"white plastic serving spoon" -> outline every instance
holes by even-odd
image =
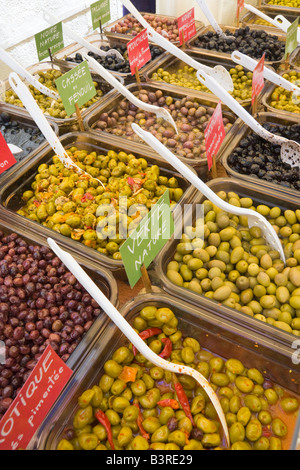
[[[175,364],[160,357],[151,350],[119,312],[96,285],[76,261],[71,254],[61,249],[53,239],[49,238],[47,240],[50,247],[58,257],[98,304],[127,338],[147,360],[158,367],[173,373],[187,375],[193,377],[207,393],[218,415],[225,434],[228,446],[230,445],[229,434],[227,425],[224,413],[216,394],[205,377],[197,371],[188,366]]]
[[[245,3],[245,8],[249,11],[250,11],[264,20],[267,21],[275,27],[280,28],[283,32],[287,33],[288,28],[292,25],[291,24],[284,16],[280,15],[277,16],[273,19],[253,6]],[[298,43],[300,43],[300,31],[297,32]]]
[[[273,144],[281,146],[281,158],[283,162],[287,163],[293,167],[300,167],[300,145],[296,142],[271,133],[264,128],[230,95],[212,78],[208,76],[205,72],[197,71],[197,79],[204,85],[237,115],[257,134],[262,138]]]
[[[51,90],[45,86],[41,83],[23,67],[6,51],[0,47],[0,60],[4,62],[11,69],[22,77],[27,80],[27,82],[33,86],[43,94],[55,100],[59,99],[59,94]]]
[[[300,88],[282,77],[267,67],[264,67],[264,78],[269,81],[283,88],[297,96],[300,96]],[[255,71],[254,70],[258,63],[259,62],[253,59],[246,55],[241,53],[238,51],[234,51],[231,56],[232,60],[236,63],[246,68],[251,71]]]
[[[237,39],[233,36],[225,34],[215,19],[205,0],[196,0],[206,17],[213,28],[218,35],[219,36],[226,39],[226,38],[230,38]]]
[[[223,87],[228,91],[232,92],[234,88],[231,76],[227,70],[222,66],[218,65],[213,68],[203,65],[198,62],[191,57],[182,50],[167,40],[160,34],[155,31],[148,23],[138,11],[134,5],[132,4],[130,0],[120,0],[123,4],[138,20],[148,32],[149,39],[157,44],[164,49],[190,66],[196,70],[205,69],[207,74],[215,78],[218,82]]]
[[[61,143],[49,124],[43,113],[34,99],[26,86],[15,72],[12,72],[9,76],[9,82],[11,86],[18,95],[26,108],[53,150],[65,167],[74,169],[77,173],[86,175],[90,178],[92,178],[91,176],[76,165],[66,152]],[[94,177],[103,187],[105,187],[101,181]]]
[[[247,216],[249,227],[256,226],[260,227],[267,241],[275,250],[279,252],[281,258],[285,263],[285,257],[282,245],[274,229],[264,216],[252,210],[234,206],[224,201],[218,196],[195,174],[177,157],[158,140],[152,133],[145,131],[135,124],[131,124],[135,133],[141,138],[160,155],[194,186],[214,204],[223,210],[238,216]]]
[[[178,134],[178,130],[174,120],[168,110],[162,107],[151,105],[140,100],[123,85],[107,70],[93,58],[89,56],[85,53],[82,53],[83,58],[85,58],[89,65],[93,69],[112,86],[118,91],[132,103],[139,108],[143,109],[145,111],[156,114],[157,118],[162,118],[171,124]]]
[[[22,153],[23,150],[17,146],[13,144],[8,144],[8,146],[11,152],[15,155]]]
[[[114,55],[120,59],[124,62],[125,60],[123,56],[115,49],[111,49],[107,52],[103,51],[99,48],[98,48],[91,44],[89,42],[82,38],[70,28],[63,23],[62,24],[64,33],[73,40],[88,50],[99,56],[105,57],[109,55]],[[53,25],[58,23],[60,21],[55,16],[45,10],[43,13],[44,18],[49,24]]]

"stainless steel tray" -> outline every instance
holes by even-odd
[[[110,30],[113,28],[120,22],[118,21],[123,21],[128,18],[132,16],[131,14],[127,14],[122,18],[111,23],[106,27],[105,27],[103,31],[108,40],[111,44],[113,46],[117,42],[122,39],[126,38],[130,40],[134,38],[134,36],[130,34],[129,30],[128,33],[124,34],[113,32]],[[196,25],[196,30],[197,32],[201,31],[204,27],[204,23],[200,21],[197,20],[195,21]],[[166,18],[170,20],[173,20],[178,18],[172,16],[155,14],[156,17],[161,18]],[[180,46],[180,41],[173,41],[171,42],[175,45]],[[141,12],[139,12],[143,15],[149,15],[149,13]]]
[[[103,106],[99,106],[96,110],[87,117],[84,122],[87,130],[101,137],[107,135],[113,135],[105,131],[95,130],[96,124],[101,114],[106,113],[111,114],[117,107],[124,98],[120,94],[116,97],[112,95],[110,100],[105,102]],[[161,90],[165,92],[165,95],[173,97],[176,99],[181,99],[187,96],[186,90],[181,87],[175,87],[171,88],[166,84],[157,84],[141,83],[141,87],[146,90],[154,91]],[[177,156],[188,165],[196,170],[202,179],[206,180],[208,175],[207,159],[205,158],[194,159],[182,157],[177,152]],[[202,106],[207,107],[216,107],[219,101],[213,96],[209,96],[207,93],[207,99],[199,99],[199,95],[192,90],[189,90],[188,96],[194,99],[198,99]],[[236,118],[233,114],[225,109],[223,113],[223,117],[228,119],[231,124],[235,123]],[[126,87],[135,95],[138,95],[139,91],[139,86],[136,84],[131,84]],[[220,154],[224,144],[226,145],[227,140],[231,138],[231,132],[228,132],[220,150]],[[149,147],[144,143],[141,141],[135,145],[140,145],[141,150]],[[125,137],[120,136],[120,141],[133,142]],[[177,149],[170,149],[176,153]]]
[[[165,307],[172,309],[179,321],[179,327],[185,336],[192,336],[200,342],[202,349],[207,350],[225,359],[232,358],[240,359],[247,368],[256,368],[275,383],[295,394],[300,394],[300,377],[299,368],[291,363],[291,351],[288,347],[276,344],[272,337],[266,338],[242,326],[238,328],[225,318],[220,319],[200,306],[191,306],[185,301],[181,301],[165,294],[146,294],[137,297],[125,305],[120,312],[130,324],[143,308],[148,306]],[[39,429],[32,445],[32,450],[55,450],[66,429],[72,425],[72,420],[77,407],[78,397],[87,389],[98,383],[103,373],[103,366],[117,348],[128,343],[123,334],[111,323],[106,329],[99,334],[97,342],[87,358],[71,379]]]
[[[81,115],[83,119],[91,112],[100,104],[105,102],[109,94],[115,94],[115,90],[105,81],[97,75],[92,74],[93,80],[96,81],[103,92],[103,96],[95,103],[91,106],[81,111]],[[50,116],[45,114],[45,116],[50,123],[54,123],[58,126],[60,135],[67,132],[79,130],[79,126],[76,115],[66,119],[62,119],[54,118]],[[38,72],[42,72],[53,69],[59,70],[63,73],[66,73],[70,69],[62,65],[57,65],[51,62],[41,62],[31,66],[27,70],[33,75],[37,74]],[[24,108],[19,107],[11,104],[5,103],[8,108],[12,113],[17,111],[28,117],[29,115],[28,111]],[[12,90],[7,79],[4,86],[6,91]]]
[[[228,160],[233,151],[238,147],[241,140],[253,133],[251,129],[241,120],[238,120],[235,127],[231,130],[234,136],[224,151],[220,158],[222,164],[228,175],[238,179],[246,180],[248,182],[252,182],[255,184],[259,184],[271,191],[272,190],[282,192],[289,196],[296,198],[300,198],[300,191],[294,190],[290,188],[286,188],[282,185],[270,183],[264,180],[239,173],[230,167]],[[268,113],[259,113],[254,117],[260,124],[269,123],[287,126],[295,124],[299,124],[299,120],[297,120],[296,116],[292,117],[284,117],[277,114],[266,112]]]
[[[264,24],[256,24],[254,21],[262,19],[253,12],[248,11],[241,19],[241,23],[245,26],[250,25],[254,25],[258,29],[262,29],[267,32],[270,32],[270,34],[282,34],[282,30],[276,27],[271,24],[266,25]],[[280,13],[278,11],[270,10],[265,6],[258,9],[260,11],[268,16],[273,19]],[[284,15],[288,21],[293,22],[299,14],[300,12],[296,15],[291,15],[289,11],[288,14],[286,9]]]
[[[159,69],[162,68],[166,71],[173,73],[184,67],[186,63],[172,56],[166,56],[158,59],[157,63],[153,65],[152,69],[145,73],[145,77],[146,81],[158,87],[163,84],[173,89],[180,89],[191,90],[191,88],[170,84],[166,82],[152,79],[152,75]],[[210,57],[201,58],[198,53],[186,51],[186,53],[195,60],[206,66],[213,68],[217,65],[222,65],[228,72],[231,68],[235,68],[237,64],[231,60],[220,57],[216,60]],[[218,98],[210,92],[201,91],[192,89],[199,97],[201,99],[209,99],[214,102],[219,102]],[[237,99],[242,106],[247,108],[251,106],[251,98],[244,100]],[[224,109],[229,109],[223,104]],[[265,87],[262,93],[264,93],[266,86]],[[245,69],[245,73],[249,70]]]
[[[68,249],[75,255],[79,254],[85,258],[91,260],[101,266],[114,272],[115,276],[126,279],[126,275],[122,261],[115,260],[98,252],[94,249],[86,247],[81,243],[64,236],[50,229],[17,214],[16,211],[22,207],[21,196],[25,189],[30,187],[34,179],[40,164],[50,162],[54,153],[52,149],[48,146],[32,159],[31,159],[18,168],[11,177],[4,180],[0,188],[0,209],[7,219],[22,226],[32,232],[33,239],[38,236],[45,242],[47,237],[51,237]],[[183,196],[174,210],[174,218],[177,218],[177,212],[181,211],[181,207],[193,200],[195,190],[186,179],[179,174],[175,173],[172,167],[160,157],[155,154],[144,147],[142,150],[126,140],[123,141],[81,132],[82,133],[69,133],[60,138],[60,140],[65,149],[75,146],[80,149],[88,149],[92,151],[102,152],[106,152],[110,150],[121,151],[121,150],[147,159],[151,166],[157,164],[161,170],[161,174],[176,176],[184,192]]]
[[[278,348],[281,344],[287,345],[291,348],[293,342],[297,337],[234,309],[225,306],[202,295],[190,291],[183,287],[179,287],[169,281],[166,275],[166,270],[168,263],[172,260],[179,241],[178,238],[182,231],[182,221],[176,225],[175,232],[173,236],[165,246],[155,261],[156,276],[160,280],[161,286],[167,293],[194,305],[194,306],[204,308],[212,313],[217,317],[221,319],[226,319],[230,321],[234,327],[238,328],[241,326],[245,328],[250,332],[255,331],[259,334],[271,339],[278,344]],[[232,191],[243,197],[251,197],[255,205],[262,204],[268,204],[271,206],[277,206],[285,210],[290,209],[295,210],[300,208],[300,198],[296,199],[284,193],[268,189],[254,183],[232,178],[219,178],[206,183],[214,192],[223,191],[227,192]],[[198,196],[189,212],[186,215],[187,220],[195,220],[195,209],[197,204],[201,204],[206,198],[199,191]]]
[[[210,31],[214,32],[213,26],[208,26],[203,29],[189,42],[188,46],[192,52],[198,52],[200,55],[200,59],[206,57],[212,57],[216,59],[216,62],[220,57],[227,59],[231,57],[231,53],[228,54],[202,48],[196,46],[195,42],[199,37],[204,35]],[[265,65],[273,66],[276,69],[282,65],[285,61],[283,56],[280,61],[265,61]],[[233,35],[238,28],[231,26],[225,26],[221,25],[221,29],[224,31],[229,30]],[[275,34],[281,42],[285,43],[286,39],[286,34],[282,32],[277,34]],[[256,25],[249,25],[250,30],[257,30]],[[266,32],[274,35],[274,31],[268,31],[266,27],[265,30]]]
[[[263,95],[261,100],[262,104],[268,112],[275,113],[273,114],[278,114],[279,116],[290,117],[298,120],[299,114],[275,108],[271,106],[270,101],[271,103],[271,98],[274,91],[278,86],[271,83],[269,83]],[[300,74],[300,70],[294,70],[290,69],[281,72],[279,73],[282,77],[285,73],[289,73],[294,71]]]
[[[275,13],[277,15],[281,14],[285,16],[288,15],[293,15],[295,20],[300,13],[300,9],[298,8],[281,5],[275,5],[269,4],[267,0],[262,0],[262,6],[265,10],[267,14],[271,13]]]
[[[59,66],[65,67],[70,69],[74,67],[79,64],[69,61],[67,61],[66,58],[71,56],[72,57],[77,53],[88,52],[87,49],[76,43],[74,43],[66,47],[53,55],[53,63]],[[99,48],[102,46],[109,46],[109,42],[106,40],[101,40],[99,34],[93,34],[84,38],[94,46]],[[136,80],[135,76],[130,73],[121,73],[113,71],[110,71],[110,73],[119,79],[123,83],[127,84],[135,81]],[[147,71],[155,66],[155,64],[160,57],[157,57],[146,64],[140,71],[140,75],[143,76]],[[130,41],[126,40],[114,45],[116,46],[121,44],[123,45]],[[168,54],[163,50],[162,55],[166,56]]]

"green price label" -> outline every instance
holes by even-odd
[[[287,32],[286,41],[285,54],[285,58],[295,50],[298,45],[298,41],[297,38],[299,22],[299,16],[291,25],[288,29]]]
[[[110,0],[101,0],[91,4],[91,12],[93,28],[94,30],[98,28],[99,26],[100,20],[102,25],[106,23],[111,20],[110,5]]]
[[[170,199],[169,190],[167,190],[136,229],[129,237],[120,248],[120,251],[128,279],[131,287],[134,287],[141,277],[141,268],[144,264],[147,269],[149,266],[174,233],[174,222],[170,206]]]
[[[73,69],[66,73],[55,81],[56,85],[66,111],[69,116],[76,112],[76,103],[80,108],[96,95],[96,91],[90,71],[86,60]]]
[[[49,57],[49,48],[52,55],[62,49],[64,46],[62,23],[60,22],[40,32],[35,35],[35,39],[38,57],[40,62],[41,61]]]

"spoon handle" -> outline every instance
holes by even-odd
[[[207,19],[217,34],[222,37],[226,37],[226,35],[222,30],[217,22],[214,17],[205,0],[197,0],[197,2],[205,15]]]

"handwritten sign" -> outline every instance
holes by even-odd
[[[43,421],[70,378],[72,374],[72,372],[55,352],[50,345],[48,345],[29,377],[0,422],[0,450],[9,450],[26,449],[36,431]]]
[[[91,99],[97,94],[87,62],[86,60],[73,69],[66,73],[55,81],[56,85],[66,111],[70,117],[76,110],[76,104],[78,104],[79,108],[86,104]]]
[[[183,45],[183,37],[185,42],[189,41],[191,38],[195,36],[196,32],[195,13],[195,9],[193,8],[187,12],[183,15],[178,18],[178,27],[180,40],[180,44]]]
[[[132,234],[128,238],[124,244],[119,248],[130,285],[132,289],[142,276],[141,270],[142,266],[148,267],[168,241],[174,233],[174,222],[170,206],[170,199],[169,190],[167,190]]]
[[[297,33],[298,35],[299,17],[297,17],[295,21],[291,24],[287,31],[286,39],[285,54],[285,58],[287,58],[289,54],[290,54],[297,48],[298,44]]]
[[[40,32],[35,35],[35,40],[39,62],[49,57],[49,49],[51,50],[51,54],[55,53],[62,49],[64,46],[63,31],[61,22],[58,23]]]
[[[212,167],[213,163],[213,157],[215,157],[226,135],[225,128],[224,128],[222,112],[221,102],[219,102],[206,128],[205,133],[206,153],[208,164],[209,171]]]
[[[145,29],[129,42],[127,44],[128,58],[130,63],[131,73],[133,76],[136,72],[136,69],[139,70],[148,62],[151,60],[151,53],[150,49],[149,44],[147,29]]]
[[[4,137],[0,131],[0,174],[1,174],[13,166],[16,162],[16,160],[9,148]]]
[[[101,0],[94,3],[90,6],[91,10],[91,14],[93,27],[94,30],[98,28],[100,23],[100,21],[102,25],[106,23],[111,20],[110,4],[110,0]]]
[[[256,97],[258,97],[264,87],[264,70],[265,56],[265,52],[264,54],[258,63],[253,72],[252,85],[252,107],[253,105]]]

